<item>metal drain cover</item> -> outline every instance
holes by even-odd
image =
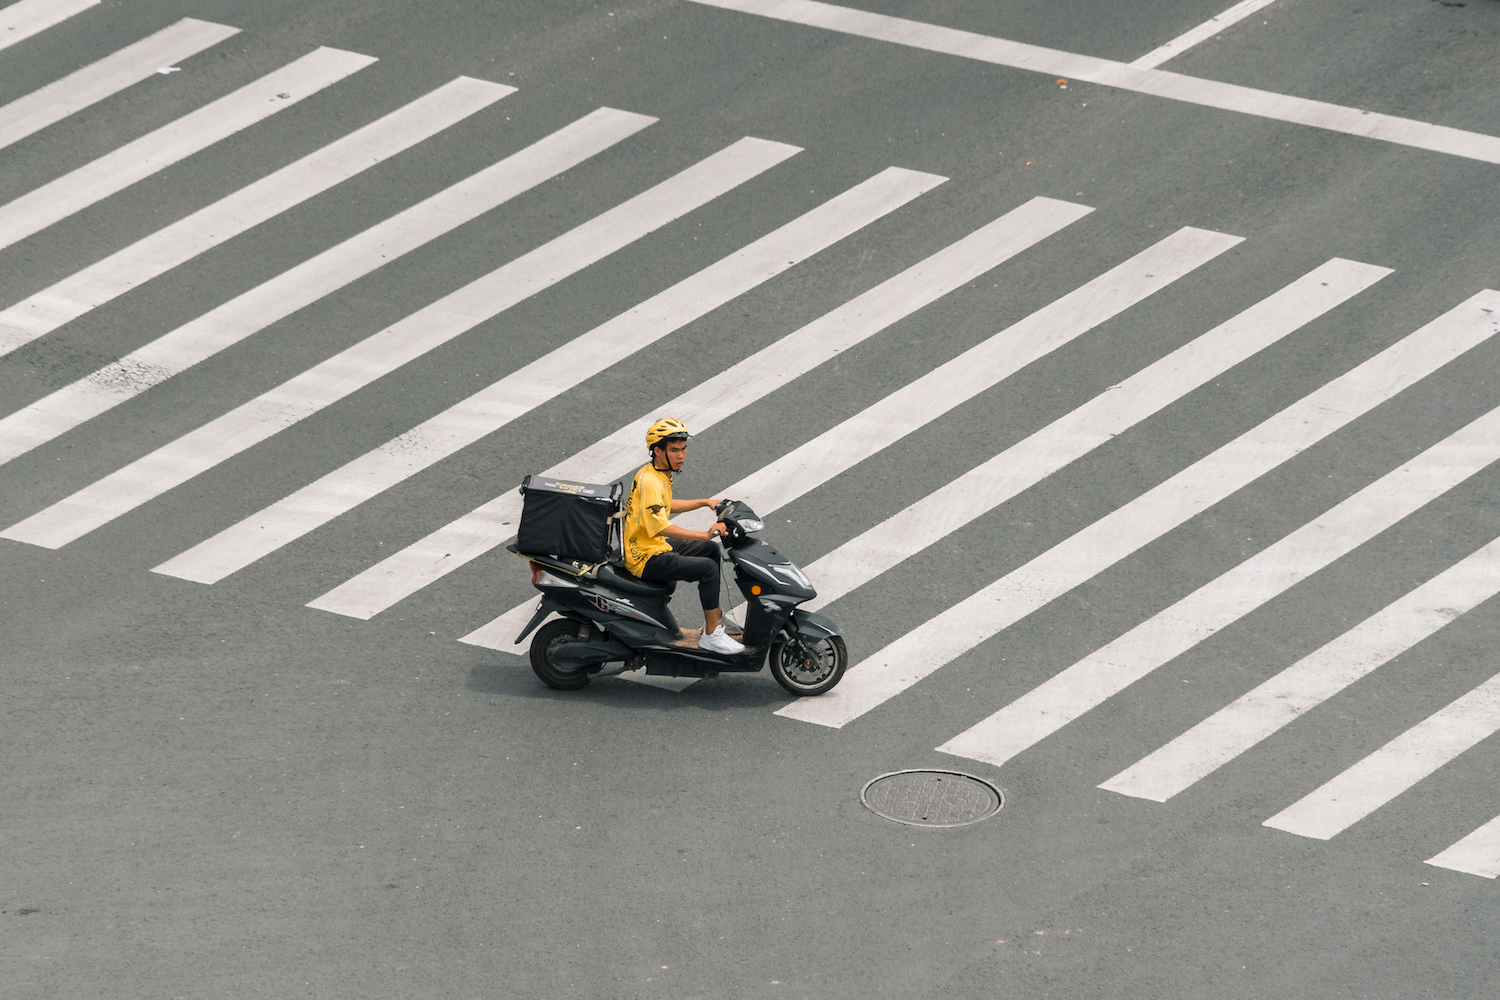
[[[860,792],[861,803],[879,816],[904,824],[928,827],[955,827],[980,821],[994,815],[1003,806],[1003,796],[999,789],[983,779],[959,772],[930,769],[914,769],[883,774],[869,781]]]

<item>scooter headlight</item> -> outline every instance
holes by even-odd
[[[755,519],[743,519],[738,522],[742,529],[748,533],[752,533],[760,531],[764,529],[764,524],[761,520]]]
[[[790,563],[783,564],[773,564],[769,566],[770,570],[779,577],[803,589],[811,590],[812,586],[807,577],[794,565]]]

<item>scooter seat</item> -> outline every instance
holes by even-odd
[[[669,582],[654,582],[642,580],[620,567],[608,564],[599,567],[597,577],[601,583],[632,593],[645,596],[661,596],[672,592],[673,584]]]

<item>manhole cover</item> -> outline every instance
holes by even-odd
[[[1003,796],[997,788],[980,778],[958,772],[927,769],[914,769],[880,775],[866,784],[860,794],[861,802],[878,815],[903,824],[931,827],[952,827],[977,822],[995,814],[1003,804]]]

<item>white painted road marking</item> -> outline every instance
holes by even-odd
[[[1099,786],[1125,795],[1164,802],[1405,651],[1500,591],[1500,541],[1494,541],[1373,615]]]
[[[496,207],[640,131],[657,119],[605,107],[269,280],[86,377],[0,420],[0,463],[7,462],[134,397],[365,275]]]
[[[1127,64],[809,0],[692,0],[700,4],[1044,74],[1103,85],[1197,105],[1389,142],[1416,148],[1500,164],[1500,138],[1429,123],[1153,69],[1141,69]]]
[[[1500,875],[1500,817],[1499,815],[1461,840],[1427,861],[1427,864],[1492,879]]]
[[[102,0],[20,0],[0,10],[0,51],[98,4]]]
[[[238,33],[241,29],[185,17],[174,24],[0,108],[0,149],[7,146],[157,73],[160,67],[174,64]]]
[[[1227,10],[1130,63],[1131,67],[1139,69],[1152,69],[1222,31],[1276,1],[1274,0],[1243,0]]]
[[[1336,258],[1154,363],[848,542],[804,568],[819,594],[805,606],[812,610],[820,609],[961,528],[1257,352],[1293,332],[1390,273],[1389,269]]]
[[[0,248],[7,247],[290,106],[376,61],[374,57],[328,48],[321,48],[219,99],[1,206],[0,211]]]
[[[934,175],[891,168],[598,327],[513,372],[470,397],[259,512],[232,529],[237,537],[254,539],[253,548],[243,541],[237,550],[241,559],[257,558],[277,549],[480,439],[580,383],[892,211],[945,180]]]
[[[760,351],[684,395],[652,409],[674,412],[701,431],[993,268],[1093,210],[1086,207],[1038,197]],[[313,606],[366,619],[512,538],[521,506],[519,490],[514,488],[397,553],[313,602]],[[639,462],[643,428],[653,418],[648,414],[628,423],[595,444],[545,471],[543,475],[591,481],[609,481],[629,473]]]
[[[1287,808],[1264,822],[1265,826],[1311,838],[1327,840],[1351,826],[1500,729],[1500,675],[1497,675],[1438,711]]]
[[[1500,453],[1499,408],[1458,431],[1282,539],[1065,670],[938,749],[956,755],[1000,765],[1198,643],[1330,563],[1486,466]],[[1500,293],[1489,291],[1478,295],[1295,404],[1000,581],[992,590],[1016,602],[991,622],[1008,624],[1237,490],[1499,331],[1500,323],[1486,306],[1500,303]],[[1056,581],[1033,575],[1029,567],[1057,563],[1064,572]]]
[[[1089,212],[1091,208],[1038,197],[726,370],[685,394],[622,426],[613,434],[543,474],[605,482],[627,474],[641,463],[643,429],[657,412],[672,412],[694,429],[704,430],[985,272]],[[489,526],[491,547],[508,537],[521,508],[519,493],[513,490],[456,523],[473,534]],[[512,649],[512,639],[529,617],[523,604],[459,640],[496,649]],[[484,513],[487,523],[474,515]]]
[[[839,687],[820,698],[797,701],[777,714],[837,728],[875,708],[949,662],[1261,476],[1500,330],[1500,320],[1486,308],[1500,303],[1500,293],[1484,292],[1307,396],[1152,489],[909,632],[849,670]],[[1155,656],[1169,641],[1153,633],[1136,648],[1131,637],[1149,629],[1144,625],[1051,679],[938,750],[998,765],[1158,666]],[[1204,636],[1210,608],[1168,619],[1183,649]],[[1420,494],[1399,471],[1380,481],[1400,480],[1384,510],[1394,512]],[[1315,522],[1282,542],[1295,546],[1308,532],[1317,534],[1322,528]],[[1373,485],[1329,513],[1342,512],[1374,489]],[[1240,567],[1254,579],[1260,564],[1253,560]],[[1260,555],[1273,561],[1281,550],[1273,546]],[[1128,645],[1129,657],[1114,651]],[[1376,524],[1373,514],[1360,525]]]
[[[70,506],[71,531],[88,528],[156,496],[303,419],[399,367],[742,184],[801,151],[795,146],[747,137],[479,279],[133,464],[89,488],[87,500]],[[210,585],[279,547],[280,540],[254,515],[152,569],[156,572]]]
[[[1241,242],[1242,238],[1187,226],[906,385],[724,490],[720,494],[742,500],[764,517],[935,420],[967,400],[998,385],[1003,380],[1161,290]],[[699,511],[700,519],[685,518],[680,522],[702,531],[713,523],[712,511]]]
[[[422,141],[515,91],[513,87],[462,77],[158,231],[0,312],[0,356],[44,335],[100,305]]]

